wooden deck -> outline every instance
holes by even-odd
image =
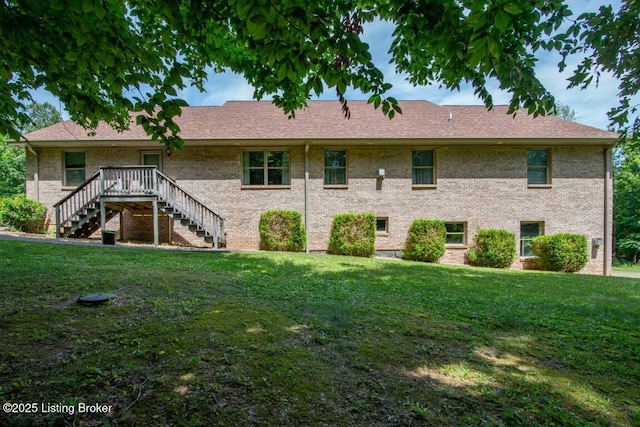
[[[56,213],[56,237],[87,237],[99,229],[104,230],[106,222],[116,213],[124,210],[149,209],[153,210],[154,224],[154,244],[158,246],[158,215],[160,211],[179,221],[192,232],[216,248],[225,245],[224,219],[181,187],[174,181],[163,174],[154,166],[124,166],[120,167],[101,167],[92,177],[54,205]]]

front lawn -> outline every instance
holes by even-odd
[[[94,425],[187,426],[292,425],[345,426],[440,425],[640,425],[640,282],[636,279],[481,269],[320,255],[272,253],[217,253],[0,241],[0,399],[5,409],[34,413],[0,413],[0,425]],[[115,302],[95,308],[76,305],[77,297],[94,292],[116,293]]]

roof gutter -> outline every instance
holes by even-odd
[[[36,201],[40,201],[39,196],[39,156],[29,141],[25,141],[25,146],[34,156],[34,194],[34,198]]]
[[[606,277],[612,274],[611,268],[612,264],[612,254],[613,250],[612,243],[613,232],[612,225],[612,217],[613,213],[612,208],[613,203],[612,202],[612,149],[608,147],[604,152],[605,171],[604,184],[604,249],[603,260],[604,264],[603,273]]]
[[[309,254],[309,226],[308,217],[309,193],[308,195],[309,187],[309,141],[305,141],[305,146],[304,165],[305,169],[304,186],[304,214],[305,236],[305,253]]]
[[[185,147],[250,146],[304,146],[306,142],[300,142],[300,138],[308,138],[320,141],[327,145],[393,146],[406,145],[425,145],[456,147],[498,146],[512,147],[527,146],[598,146],[613,147],[618,139],[617,135],[610,137],[583,137],[579,136],[551,138],[539,137],[502,137],[498,136],[486,137],[426,137],[388,136],[384,137],[376,136],[364,136],[355,138],[352,136],[330,137],[318,135],[301,135],[285,137],[251,137],[239,138],[235,137],[225,138],[191,138],[185,137]],[[58,148],[81,147],[92,148],[139,147],[152,149],[156,143],[150,139],[101,139],[93,138],[87,139],[36,140],[31,142],[37,147],[46,148]]]

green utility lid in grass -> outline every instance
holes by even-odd
[[[89,294],[78,298],[78,303],[82,305],[98,305],[114,299],[117,297],[113,294],[103,293],[92,293],[94,294]]]

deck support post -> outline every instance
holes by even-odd
[[[58,206],[55,207],[56,211],[55,213],[56,221],[56,237],[57,239],[61,238],[61,222],[60,207]]]
[[[100,217],[101,223],[101,232],[102,234],[105,230],[106,226],[106,218],[105,220],[106,214],[105,202],[102,197],[101,199],[100,197],[100,213],[101,219]]]
[[[153,210],[153,232],[154,246],[158,247],[159,243],[159,231],[158,210],[158,204],[157,199],[152,200]]]

